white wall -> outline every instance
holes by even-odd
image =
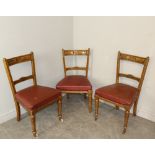
[[[155,17],[74,17],[74,29],[73,33],[74,37],[74,48],[86,48],[91,47],[91,60],[90,64],[89,77],[93,84],[94,89],[105,85],[115,83],[116,65],[117,54],[118,50],[124,51],[131,54],[142,56],[150,56],[150,61],[143,86],[142,92],[140,98],[138,108],[138,115],[153,121],[155,121],[155,112],[154,114],[155,106],[155,98],[154,94],[155,90],[155,75],[154,73],[155,65]],[[140,66],[136,66],[136,69],[132,64],[128,64],[123,70],[139,74]],[[133,86],[136,84],[132,82]]]
[[[55,84],[64,76],[63,71],[62,57],[61,48],[67,49],[76,48],[91,48],[91,59],[90,64],[89,77],[92,82],[94,89],[115,82],[116,65],[117,51],[120,50],[129,53],[142,56],[150,56],[150,61],[138,106],[138,115],[153,121],[155,121],[155,116],[154,112],[155,106],[154,88],[155,84],[155,76],[154,72],[155,64],[155,21],[155,17],[73,17],[0,17],[0,123],[1,123],[11,118],[15,117],[15,108],[11,92],[2,61],[3,56],[7,58],[24,54],[32,50],[35,54],[38,83],[44,85],[55,87]],[[19,73],[24,74],[29,73],[29,70],[25,70],[27,64],[22,65],[17,67],[14,76],[16,79],[19,75]],[[140,67],[133,68],[132,63],[127,68],[131,73],[133,69],[136,69],[134,73],[139,74]],[[21,70],[23,66],[24,70]]]
[[[2,61],[4,57],[8,58],[16,56],[27,53],[33,50],[35,55],[36,61],[36,68],[37,72],[38,84],[40,84],[55,87],[56,83],[64,76],[63,71],[62,55],[61,48],[73,48],[73,17],[0,17],[0,123],[1,123],[15,116],[15,108],[11,92]],[[25,74],[30,71],[25,69],[28,67],[24,67],[24,71],[22,68],[24,66],[18,66],[14,75],[17,78],[19,75],[19,73]]]

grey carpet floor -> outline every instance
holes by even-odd
[[[124,114],[122,110],[117,111],[111,106],[101,103],[100,106],[100,111],[99,118],[96,122],[94,119],[94,102],[93,105],[93,111],[90,115],[88,112],[88,108],[87,99],[80,95],[71,95],[69,99],[63,98],[63,111],[64,123],[60,122],[57,117],[57,105],[55,104],[43,110],[36,115],[36,121],[38,133],[39,134],[38,139],[155,139],[155,123],[139,117],[134,117],[130,115],[127,133],[124,135],[122,135],[123,124],[124,118]],[[0,139],[29,139],[33,138],[31,131],[31,126],[29,117],[25,114],[20,122],[17,122],[15,118],[4,123],[0,125]]]

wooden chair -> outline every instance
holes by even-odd
[[[67,95],[75,93],[85,94],[85,98],[87,93],[88,94],[89,106],[89,112],[93,111],[92,110],[92,86],[88,79],[88,69],[89,61],[90,49],[86,50],[66,50],[62,49],[63,56],[64,70],[65,76],[56,86],[57,89],[61,90],[62,93],[66,93]],[[71,67],[67,67],[66,65],[66,61],[65,57],[67,56],[86,56],[87,58],[86,66],[84,67],[77,67],[79,66]],[[67,71],[71,71],[72,70],[82,70],[86,72],[86,74],[85,76],[79,75],[73,75],[67,76]]]
[[[37,85],[34,56],[33,52],[32,52],[29,54],[20,56],[8,59],[4,58],[3,60],[5,68],[10,85],[12,92],[16,108],[17,116],[17,121],[20,121],[21,117],[20,109],[20,105],[25,108],[30,116],[32,127],[32,132],[34,137],[38,136],[37,135],[36,127],[36,123],[35,114],[42,109],[50,105],[55,101],[57,101],[58,105],[58,114],[59,120],[63,121],[62,120],[62,101],[61,92],[55,89],[47,87]],[[32,75],[26,76],[27,77],[22,77],[17,80],[13,80],[13,78],[10,69],[11,66],[21,63],[23,63],[24,62],[31,62],[32,70]],[[33,81],[33,86],[23,89],[19,91],[16,91],[16,85],[27,80],[29,80],[32,79]]]
[[[145,58],[131,55],[127,54],[124,54],[119,52],[118,55],[117,66],[116,79],[116,83],[112,85],[103,87],[96,90],[95,95],[95,120],[99,119],[98,118],[99,100],[104,100],[111,103],[115,105],[117,110],[121,107],[125,109],[124,124],[123,134],[125,133],[127,129],[128,121],[129,116],[132,105],[134,105],[133,111],[133,115],[136,116],[137,107],[138,101],[140,94],[143,82],[147,68],[149,60],[149,57]],[[140,78],[132,75],[130,74],[126,74],[120,73],[120,62],[121,60],[135,62],[143,65],[143,68],[142,73]],[[138,81],[138,88],[130,86],[130,85],[119,83],[119,78],[122,77],[123,77]]]

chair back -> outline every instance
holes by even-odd
[[[138,88],[139,92],[140,92],[144,79],[146,72],[149,60],[149,57],[145,57],[147,58],[131,55],[119,52],[118,53],[117,65],[116,78],[116,83],[119,83],[119,78],[122,77],[128,78],[134,80],[138,82]],[[137,77],[131,74],[128,74],[120,73],[120,61],[123,60],[132,62],[137,63],[138,63],[143,65],[142,74],[141,72],[141,77]]]
[[[8,59],[4,58],[3,61],[5,68],[6,72],[9,82],[14,98],[16,93],[16,88],[15,86],[20,83],[25,81],[28,80],[32,79],[33,80],[33,84],[36,85],[37,85],[36,74],[35,68],[35,64],[34,55],[32,51],[30,54],[26,54],[26,55],[19,56],[12,58]],[[12,66],[20,63],[29,62],[29,61],[31,62],[32,72],[32,74],[27,76],[22,77],[18,78],[20,79],[14,80],[13,79],[10,68]]]
[[[64,70],[65,76],[66,78],[67,72],[67,71],[74,70],[82,70],[86,72],[86,76],[88,79],[88,70],[89,62],[90,48],[87,49],[89,50],[66,50],[62,49],[63,57]],[[67,56],[86,56],[87,57],[86,64],[84,67],[79,66],[69,67],[66,66],[66,61],[65,57]]]

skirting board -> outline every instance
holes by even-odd
[[[16,111],[14,109],[4,114],[0,115],[0,124],[1,124],[7,121],[16,117]],[[21,114],[27,113],[25,111],[25,110],[21,109]]]
[[[137,115],[140,117],[144,118],[153,122],[155,122],[155,113],[152,113],[147,111],[147,112],[143,109],[144,110],[140,110],[140,113],[139,111]]]

